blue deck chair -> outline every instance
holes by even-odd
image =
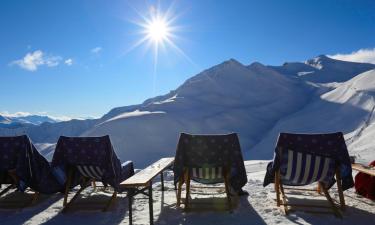
[[[177,192],[177,206],[180,206],[181,202],[181,195],[183,182],[186,184],[185,210],[189,208],[190,190],[190,181],[193,180],[199,183],[207,185],[219,183],[224,183],[226,196],[227,198],[228,209],[231,210],[231,192],[238,192],[247,182],[247,178],[239,142],[237,135],[236,133],[225,135],[194,135],[181,133],[177,148],[173,169],[174,173],[175,184],[178,183]]]
[[[114,201],[118,192],[127,191],[120,188],[120,183],[134,174],[134,170],[133,163],[130,161],[121,164],[114,151],[109,136],[97,137],[67,137],[61,136],[58,141],[52,162],[53,169],[60,182],[65,185],[65,192],[63,204],[63,212],[66,212],[72,203],[84,189],[92,184],[95,191],[95,181],[101,181],[106,188],[108,185],[112,186],[114,190],[112,196],[102,211],[107,211]],[[76,193],[68,203],[68,195],[70,190],[80,183],[81,187]]]
[[[59,185],[56,178],[53,175],[48,161],[39,153],[31,142],[28,136],[24,135],[19,136],[14,136],[0,137],[0,187],[3,185],[9,185],[0,192],[0,197],[13,189],[22,192],[26,191],[29,187],[34,193],[30,203],[31,204],[35,202],[39,193],[46,194],[50,194],[62,191],[64,186]],[[29,205],[29,204],[25,204],[21,203],[25,206]],[[12,203],[17,204],[17,201]]]
[[[353,179],[351,173],[351,166],[349,157],[344,138],[342,133],[322,134],[299,134],[281,133],[277,142],[274,161],[268,165],[264,186],[268,185],[269,183],[274,182],[275,186],[276,198],[277,206],[283,206],[286,215],[290,207],[298,207],[306,209],[310,207],[323,208],[330,207],[336,216],[341,217],[341,213],[339,209],[344,209],[345,203],[343,191],[353,186]],[[326,206],[288,203],[284,190],[303,191],[315,191],[322,192],[327,199],[330,205]],[[335,182],[337,183],[337,188],[339,196],[339,206],[337,206],[329,194],[328,189],[332,187]],[[315,182],[318,182],[318,188],[315,190],[289,187],[287,188],[283,186],[302,186],[311,184]],[[325,211],[312,211],[315,212],[327,212]]]

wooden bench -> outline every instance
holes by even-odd
[[[153,208],[152,185],[152,181],[156,176],[160,174],[161,178],[162,191],[164,191],[164,180],[163,171],[171,167],[174,161],[174,158],[163,158],[137,173],[128,179],[119,184],[124,188],[131,189],[128,193],[129,211],[129,224],[132,225],[132,200],[135,195],[139,194],[143,194],[149,197],[149,208],[150,224],[153,225]],[[146,194],[146,189],[148,191]]]
[[[353,169],[360,172],[373,176],[375,176],[375,167],[371,167],[363,165],[358,163],[354,163],[353,165],[352,163],[352,169]]]

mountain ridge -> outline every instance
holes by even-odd
[[[123,160],[133,159],[138,165],[143,166],[161,157],[174,155],[179,132],[198,133],[226,133],[235,132],[239,133],[242,148],[247,159],[267,159],[272,157],[273,150],[270,144],[276,139],[272,134],[284,127],[279,125],[285,121],[293,121],[293,117],[297,120],[283,131],[293,131],[293,126],[300,127],[304,124],[301,111],[308,115],[316,111],[316,107],[322,107],[322,112],[334,114],[334,110],[353,110],[350,104],[360,104],[354,100],[341,103],[328,103],[335,98],[329,96],[331,92],[336,90],[336,97],[341,89],[350,89],[345,85],[355,78],[352,73],[360,73],[370,67],[366,64],[343,62],[323,56],[319,56],[301,63],[287,64],[280,66],[268,66],[255,62],[247,66],[234,59],[230,59],[203,71],[188,79],[177,88],[164,95],[149,98],[140,104],[113,108],[99,119],[81,120],[53,123],[46,123],[36,126],[13,129],[0,129],[0,135],[10,135],[28,133],[34,142],[40,143],[41,151],[51,156],[53,152],[51,148],[60,135],[71,136],[97,136],[109,134],[119,157]],[[330,79],[336,78],[341,81],[342,77],[354,77],[347,81],[333,85],[316,83],[304,77],[317,75],[320,80],[328,71],[332,72]],[[362,125],[361,120],[368,118],[367,112],[354,111],[359,118],[352,121],[350,129],[344,129],[347,134],[353,132]],[[305,68],[313,69],[315,73],[299,75],[297,73],[308,72]],[[341,66],[352,68],[343,74]],[[298,72],[293,76],[290,71]],[[337,127],[332,120],[332,127]],[[371,87],[373,83],[365,82]],[[262,145],[267,140],[268,145]],[[362,99],[360,95],[357,99]]]

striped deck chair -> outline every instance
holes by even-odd
[[[97,137],[65,137],[61,136],[57,144],[55,152],[53,157],[52,164],[56,175],[59,179],[61,183],[65,184],[65,192],[63,204],[63,212],[66,212],[73,202],[76,200],[83,190],[92,185],[95,192],[96,186],[96,181],[102,182],[106,189],[108,184],[114,189],[111,197],[103,209],[103,211],[107,211],[117,197],[117,193],[124,190],[120,189],[119,184],[124,180],[134,174],[133,162],[129,161],[121,164],[114,151],[110,141],[109,136]],[[70,190],[78,184],[81,186],[68,203],[68,195]]]
[[[231,186],[231,178],[236,178],[235,173],[231,174],[234,163],[233,163],[237,158],[240,159],[239,167],[233,167],[240,171],[245,171],[243,165],[242,154],[239,145],[237,134],[221,135],[193,135],[182,133],[177,148],[174,167],[175,180],[178,184],[177,189],[177,206],[180,206],[181,201],[182,186],[184,182],[186,186],[185,209],[189,209],[190,205],[190,189],[191,180],[206,185],[221,183],[224,183],[228,210],[232,210],[231,196],[230,189],[234,186]],[[241,184],[237,186],[241,189],[243,181],[243,176],[237,176],[241,179],[234,179],[232,184]],[[245,184],[247,178],[245,177]]]
[[[184,176],[180,178],[178,185],[178,190],[177,205],[180,207],[181,201],[182,186],[184,182],[186,185],[185,210],[190,208],[189,202],[191,197],[190,195],[191,187],[191,180],[194,180],[196,182],[207,185],[220,183],[224,183],[227,200],[227,205],[228,210],[231,210],[231,195],[229,191],[229,179],[230,167],[225,165],[213,164],[207,164],[199,166],[198,165],[192,166],[186,166]]]
[[[328,213],[327,208],[333,211],[335,216],[342,217],[340,210],[345,208],[345,202],[343,192],[341,175],[339,170],[340,168],[340,162],[337,157],[338,149],[342,148],[345,143],[337,144],[338,136],[341,142],[344,141],[341,133],[329,134],[316,134],[312,135],[300,134],[288,134],[282,133],[279,137],[277,146],[275,151],[275,159],[272,166],[277,165],[274,171],[274,180],[277,206],[282,206],[286,215],[291,207],[305,209],[305,211],[316,213]],[[329,202],[329,206],[323,205],[293,204],[288,202],[286,197],[285,190],[300,191],[316,191],[320,194],[323,194]],[[336,175],[337,190],[339,195],[339,206],[336,205],[329,193],[328,190],[335,182]],[[311,184],[315,182],[319,183],[317,189],[311,189],[295,188],[291,186],[302,186]],[[319,208],[326,208],[325,210],[316,211],[318,210],[308,211],[310,207]],[[329,142],[330,137],[337,138]]]

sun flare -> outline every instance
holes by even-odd
[[[173,3],[164,11],[162,11],[160,5],[149,7],[145,13],[141,10],[134,9],[139,18],[134,19],[134,23],[140,28],[137,33],[141,37],[126,50],[125,54],[141,46],[145,46],[144,50],[152,53],[153,63],[153,91],[155,90],[157,74],[157,67],[159,60],[159,56],[161,52],[166,53],[173,53],[185,59],[194,66],[196,67],[196,65],[184,51],[177,45],[176,41],[182,37],[178,33],[183,31],[184,27],[176,24],[177,19],[179,18],[181,14],[176,14],[173,8]]]
[[[146,27],[146,31],[148,38],[155,42],[161,42],[167,39],[168,37],[170,28],[168,26],[167,22],[162,19],[158,18],[156,18],[148,23]]]

